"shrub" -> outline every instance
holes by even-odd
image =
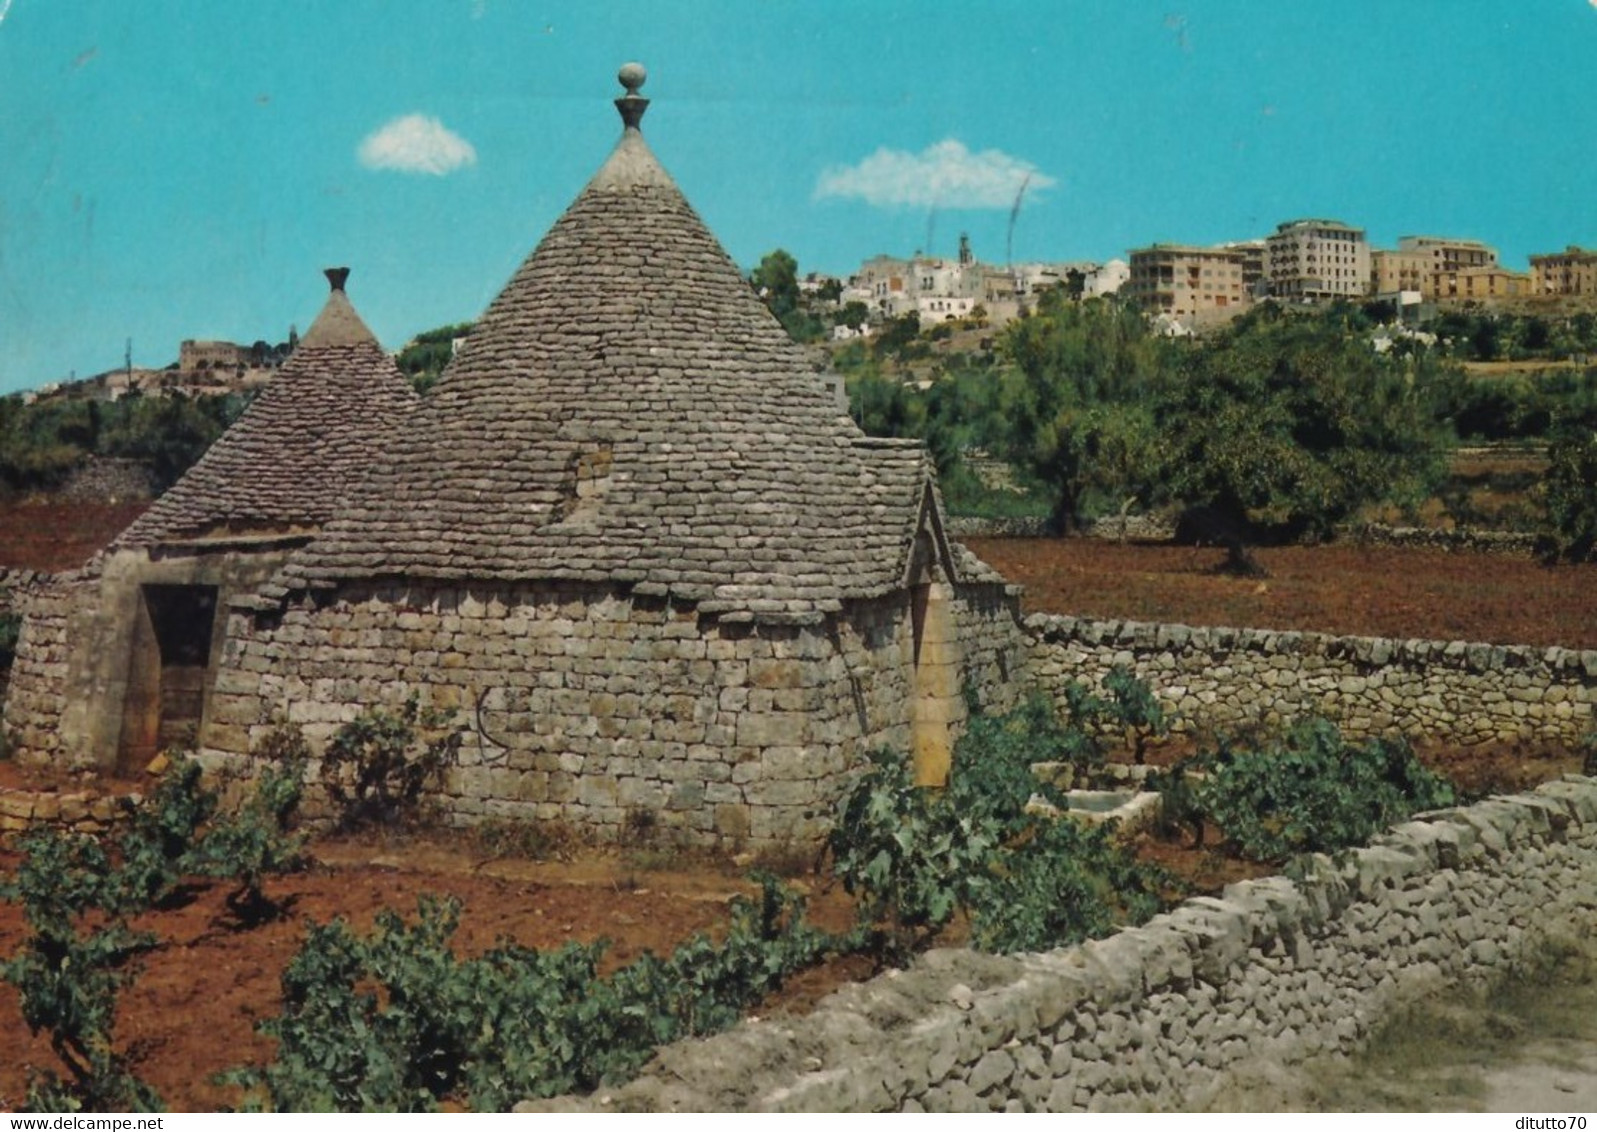
[[[299,848],[281,829],[297,798],[301,763],[268,772],[236,817],[215,818],[216,794],[202,787],[200,766],[192,760],[175,754],[149,800],[137,809],[108,849],[96,837],[50,829],[33,833],[23,844],[24,857],[15,874],[0,884],[0,899],[21,904],[30,935],[0,969],[0,977],[17,988],[24,1022],[33,1034],[48,1030],[51,1047],[71,1075],[70,1081],[48,1072],[30,1081],[28,1105],[38,1110],[158,1108],[159,1097],[129,1072],[111,1043],[118,992],[132,976],[132,959],[155,944],[155,936],[130,931],[125,919],[171,897],[184,877],[196,873],[240,877],[241,889],[229,902],[242,909],[273,908],[260,889],[264,874],[284,868]]]
[[[1455,795],[1452,785],[1420,764],[1402,739],[1372,740],[1359,747],[1345,743],[1334,724],[1313,720],[1294,726],[1283,738],[1258,750],[1237,751],[1222,743],[1216,751],[1202,754],[1174,769],[1166,785],[1172,787],[1177,806],[1200,831],[1203,820],[1211,821],[1223,831],[1227,843],[1246,856],[1263,861],[1277,861],[1299,853],[1335,850],[1364,843],[1374,834],[1414,812],[1454,804]],[[1189,777],[1192,769],[1203,773],[1201,780]]]
[[[131,912],[154,906],[169,896],[185,874],[192,871],[191,858],[201,827],[215,814],[218,794],[202,785],[203,767],[182,753],[167,752],[169,762],[150,797],[136,809],[115,842],[121,865],[114,877],[120,888],[118,909]]]
[[[16,874],[0,887],[0,899],[21,904],[30,933],[16,952],[0,966],[0,977],[17,988],[23,1019],[32,1034],[49,1031],[51,1048],[72,1076],[69,1082],[48,1071],[29,1080],[29,1108],[60,1111],[158,1107],[158,1097],[129,1073],[112,1045],[117,995],[130,976],[126,966],[134,955],[154,944],[153,936],[132,933],[119,917],[127,891],[101,844],[86,835],[49,830],[34,833],[23,842],[25,856]]]
[[[1159,908],[1167,877],[1136,862],[1111,841],[1108,827],[1089,832],[1068,821],[1027,810],[1034,794],[1061,806],[1064,798],[1031,775],[1031,764],[1098,750],[1090,736],[1074,724],[1062,724],[1045,699],[1034,698],[1017,710],[994,717],[975,712],[955,749],[949,784],[941,791],[914,787],[904,759],[879,751],[843,803],[829,843],[835,870],[848,892],[858,894],[861,919],[873,932],[871,943],[880,955],[895,961],[933,938],[960,910],[969,915],[975,945],[997,951],[1040,949],[1105,933],[1126,922],[1140,922]]]
[[[968,718],[966,729],[956,744],[947,790],[957,810],[981,814],[999,825],[1002,834],[1013,832],[1032,796],[1040,792],[1045,799],[1061,806],[1064,801],[1053,786],[1040,783],[1030,768],[1037,762],[1067,762],[1076,767],[1097,766],[1104,760],[1101,744],[1081,723],[1093,714],[1084,701],[1085,689],[1073,683],[1064,690],[1070,710],[1070,723],[1062,722],[1048,698],[1035,693],[1012,711],[996,715],[974,710]]]
[[[1135,762],[1140,765],[1145,761],[1147,743],[1152,739],[1164,737],[1168,732],[1169,722],[1164,711],[1146,682],[1135,677],[1123,666],[1115,665],[1103,682],[1112,697],[1107,715],[1122,730],[1132,750]]]
[[[278,1040],[277,1059],[266,1067],[234,1071],[228,1079],[244,1087],[251,1103],[286,1110],[429,1110],[448,1098],[481,1110],[501,1110],[521,1099],[584,1090],[634,1072],[659,1044],[728,1027],[793,971],[811,964],[837,943],[805,922],[803,902],[766,878],[758,902],[738,898],[724,943],[697,936],[665,959],[649,955],[603,979],[597,973],[605,945],[571,943],[547,953],[502,943],[479,958],[461,960],[449,947],[458,919],[458,904],[423,897],[414,924],[385,911],[371,936],[359,936],[342,920],[310,928],[304,945],[282,974],[284,1013],[261,1027]]]
[[[305,866],[304,835],[289,832],[302,796],[305,760],[303,755],[265,770],[237,812],[212,826],[186,859],[187,867],[202,875],[234,880],[237,886],[226,898],[229,907],[244,923],[274,918],[282,913],[283,905],[265,895],[264,884],[266,877],[300,870]]]
[[[876,948],[891,957],[906,955],[926,943],[974,898],[973,889],[982,882],[986,864],[998,848],[1005,828],[992,820],[992,813],[965,813],[950,802],[947,794],[914,786],[906,761],[889,750],[872,753],[871,764],[846,797],[828,841],[835,871],[849,893],[858,895],[860,921],[881,931]]]
[[[992,874],[971,907],[972,943],[979,949],[995,952],[1040,951],[1110,934],[1123,924],[1144,922],[1162,909],[1161,889],[1169,885],[1171,879],[1150,866],[1142,865],[1113,843],[1108,825],[1089,827],[1068,819],[1034,821],[1024,839],[992,865]]]
[[[456,760],[462,731],[452,724],[452,712],[420,707],[414,696],[396,713],[375,707],[339,729],[330,740],[321,764],[321,777],[341,829],[349,830],[373,823],[393,824],[417,819],[425,791],[438,787],[443,770]]]
[[[201,876],[236,879],[239,887],[227,900],[240,917],[259,918],[271,915],[278,907],[264,895],[263,884],[266,876],[295,870],[303,865],[303,838],[288,831],[299,802],[308,749],[296,727],[273,730],[251,753],[270,764],[236,810],[218,816],[218,793],[203,786],[201,764],[180,753],[167,753],[170,761],[151,797],[136,810],[113,844],[119,867],[106,880],[117,887],[115,909],[130,913],[156,906],[171,897],[185,876]]]

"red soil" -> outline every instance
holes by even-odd
[[[0,503],[0,567],[46,571],[61,571],[79,566],[129,526],[150,505],[146,502],[116,503],[73,502]]]
[[[1254,556],[1267,572],[1264,578],[1238,578],[1218,573],[1224,551],[1154,544],[1123,544],[1091,539],[967,539],[970,549],[1014,582],[1025,585],[1025,610],[1097,618],[1324,632],[1331,634],[1473,641],[1597,650],[1597,565],[1545,567],[1528,558],[1344,545],[1259,549]]]

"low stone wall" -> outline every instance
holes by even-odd
[[[960,539],[974,537],[1009,538],[1045,537],[1052,534],[1047,517],[1026,517],[986,518],[971,516],[949,516],[944,524],[949,537]]]
[[[1526,556],[1534,553],[1538,537],[1529,533],[1467,528],[1396,527],[1383,524],[1358,524],[1337,529],[1335,542],[1361,545],[1443,550],[1447,552]],[[1155,515],[1108,515],[1087,521],[1076,531],[1074,536],[1109,541],[1168,542],[1174,539],[1177,525],[1167,517]],[[1056,537],[1049,519],[1040,517],[988,518],[950,515],[946,526],[952,537],[1031,538]]]
[[[95,502],[122,502],[154,499],[157,494],[155,474],[149,466],[139,460],[98,456],[90,456],[68,476],[62,484],[50,493],[55,499]]]
[[[950,536],[956,538],[1036,538],[1055,537],[1056,533],[1048,517],[985,518],[970,516],[950,516],[945,523]],[[1088,521],[1075,532],[1077,537],[1111,541],[1144,541],[1161,542],[1170,540],[1174,534],[1174,524],[1163,518],[1143,515],[1110,516]]]
[[[1205,734],[1263,725],[1271,729],[1316,714],[1336,722],[1346,735],[1364,737],[1398,732],[1430,742],[1470,745],[1493,742],[1577,744],[1591,728],[1597,696],[1597,651],[1316,634],[1032,615],[1024,622],[1032,643],[1032,677],[1043,689],[1057,689],[1072,680],[1094,685],[1118,665],[1148,682],[1161,703],[1176,715],[1176,730]]]
[[[108,795],[90,790],[64,791],[45,789],[0,788],[0,846],[13,846],[30,828],[53,827],[94,835],[104,834],[129,813],[138,800],[136,795],[120,796]]]
[[[53,576],[45,572],[27,569],[0,567],[0,612],[8,607],[9,603],[36,587],[46,585]]]
[[[1454,529],[1403,527],[1369,524],[1339,532],[1339,541],[1370,545],[1437,549],[1460,553],[1482,553],[1527,556],[1534,552],[1537,540],[1535,535],[1526,533],[1464,528]]]
[[[1338,861],[1316,856],[1298,881],[1277,877],[1231,885],[1221,898],[1201,898],[1107,939],[1044,954],[999,958],[961,951],[930,952],[909,969],[840,990],[806,1018],[749,1022],[733,1032],[663,1049],[642,1078],[604,1095],[524,1104],[526,1110],[1040,1111],[1191,1110],[1232,1097],[1253,1071],[1356,1051],[1395,1013],[1427,995],[1491,983],[1539,957],[1548,940],[1588,938],[1597,922],[1597,780],[1572,776],[1535,791],[1413,820]]]

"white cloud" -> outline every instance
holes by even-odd
[[[368,168],[442,176],[462,166],[476,164],[476,151],[470,143],[444,126],[439,119],[417,113],[395,118],[368,136],[358,147],[359,162]]]
[[[823,172],[814,191],[814,198],[858,198],[872,205],[985,209],[1009,208],[1029,176],[1029,192],[1056,186],[1057,180],[1039,171],[1033,164],[991,148],[974,154],[956,139],[945,139],[916,154],[884,147],[855,165],[830,167]]]

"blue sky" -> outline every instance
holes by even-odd
[[[274,341],[308,325],[324,300],[323,265],[351,265],[351,299],[390,349],[421,329],[476,317],[604,158],[617,136],[615,69],[630,58],[648,65],[646,134],[656,153],[734,257],[746,267],[781,245],[806,269],[846,273],[870,254],[951,253],[966,230],[980,258],[1002,263],[1013,193],[1030,176],[1013,237],[1014,259],[1105,259],[1155,241],[1206,243],[1260,236],[1287,218],[1330,215],[1365,227],[1378,247],[1417,232],[1486,239],[1516,268],[1532,253],[1597,243],[1597,0],[1062,0],[1030,4],[877,0],[529,3],[524,0],[0,0],[0,393],[119,366],[129,337],[135,365],[166,365],[184,337]]]

